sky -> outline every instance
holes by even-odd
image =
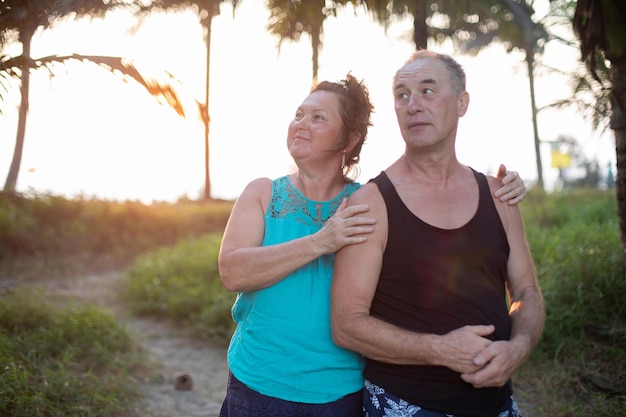
[[[194,101],[204,101],[205,50],[198,18],[189,12],[152,15],[138,27],[131,16],[118,12],[102,20],[82,20],[66,23],[37,35],[32,44],[32,57],[71,53],[120,56],[130,59],[142,73],[163,81],[171,74],[187,108],[184,119],[133,82],[125,82],[108,72],[85,62],[58,66],[52,73],[42,70],[32,73],[31,98],[18,190],[112,200],[175,201],[180,197],[199,198],[204,185],[204,129]],[[286,149],[287,126],[310,88],[312,79],[310,38],[304,35],[299,43],[284,42],[278,52],[277,39],[266,32],[268,12],[261,0],[243,0],[233,16],[231,7],[224,3],[221,14],[213,19],[210,96],[210,173],[213,198],[236,199],[248,182],[258,177],[276,178],[296,169]],[[453,55],[465,67],[470,103],[468,112],[461,120],[457,137],[457,156],[462,163],[494,175],[500,162],[519,172],[529,188],[537,179],[528,82],[523,53],[507,53],[496,44],[474,57],[459,55],[448,44],[430,46],[435,50]],[[393,110],[391,83],[393,75],[414,49],[411,20],[394,22],[386,31],[361,11],[346,10],[325,20],[323,46],[320,56],[319,79],[337,81],[350,72],[367,83],[374,106],[373,124],[361,154],[359,181],[365,182],[399,158],[404,148]],[[576,138],[587,157],[598,161],[603,172],[616,161],[613,135],[596,133],[573,110],[539,112],[539,136],[548,142],[564,135]],[[0,180],[5,181],[13,153],[20,93],[16,82],[5,97],[0,118]],[[566,78],[542,70],[535,82],[538,108],[570,94]],[[577,49],[549,44],[542,62],[567,71],[579,65]],[[550,167],[550,144],[541,145],[544,179],[549,190],[554,188],[559,171]]]

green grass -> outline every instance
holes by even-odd
[[[232,206],[232,202],[218,201],[202,203],[185,200],[175,204],[159,203],[148,205],[133,201],[120,202],[84,199],[69,200],[62,197],[51,195],[20,196],[0,192],[0,276],[37,277],[43,274],[50,276],[61,276],[76,275],[128,267],[137,256],[160,247],[170,246],[184,238],[201,236],[211,232],[223,230]]]
[[[527,383],[521,388],[540,404],[538,416],[580,416],[607,417],[626,416],[626,280],[621,254],[615,193],[589,190],[574,191],[548,195],[531,193],[522,206],[527,234],[546,304],[546,326],[541,340],[529,362],[519,371],[519,377]]]
[[[181,240],[213,233],[221,234],[233,202],[214,201],[207,203],[184,201],[174,204],[161,203],[146,205],[136,202],[114,202],[78,199],[72,200],[50,195],[30,195],[24,196],[0,193],[0,416],[25,417],[138,417],[143,415],[135,408],[138,397],[137,378],[144,377],[150,365],[134,347],[127,332],[110,313],[93,304],[62,305],[57,301],[44,299],[43,293],[26,287],[13,288],[16,284],[55,279],[73,279],[89,273],[127,268],[139,255],[175,244]],[[190,286],[189,292],[203,291]]]
[[[178,321],[197,336],[209,338],[219,342],[226,342],[234,329],[230,313],[235,296],[223,289],[217,268],[217,258],[221,241],[221,234],[213,234],[200,239],[183,241],[172,248],[164,248],[140,257],[134,265],[126,274],[127,283],[125,297],[134,312],[138,314],[147,314]]]
[[[116,321],[112,315],[95,306],[85,305],[70,305],[62,307],[44,300],[42,292],[30,289],[19,289],[14,292],[0,296],[0,415],[16,417],[81,416],[97,417],[128,416],[137,394],[131,373],[133,365],[139,358],[127,333]]]
[[[16,201],[0,197],[0,277],[14,277],[20,264],[27,273],[35,265],[35,275],[74,274],[82,268],[93,269],[92,261],[101,260],[100,268],[126,266],[124,298],[135,313],[173,321],[199,337],[227,342],[233,327],[230,311],[235,296],[222,288],[217,269],[217,257],[222,231],[232,203],[209,205],[185,202],[178,206],[64,200],[48,196]],[[547,318],[543,337],[532,356],[514,378],[516,395],[537,408],[525,417],[626,417],[626,279],[621,253],[615,192],[576,190],[548,195],[531,191],[521,207],[537,273],[546,302]],[[134,386],[128,375],[134,360],[112,318],[92,307],[69,306],[67,311],[41,302],[41,296],[18,293],[0,296],[0,408],[0,415],[59,416],[105,415],[127,417]]]

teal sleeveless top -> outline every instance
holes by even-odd
[[[289,401],[316,404],[331,402],[362,389],[363,385],[363,361],[360,355],[337,346],[332,341],[330,322],[330,293],[334,254],[326,254],[302,267],[271,287],[239,294],[232,309],[232,316],[237,325],[228,350],[228,361],[230,369],[237,379],[253,390],[265,395]],[[263,246],[278,244],[312,234],[318,231],[335,212],[343,200],[361,186],[356,183],[347,183],[341,192],[333,200],[322,202],[308,200],[285,176],[272,181],[272,198],[265,216],[265,232]]]

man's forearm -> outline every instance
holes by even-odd
[[[510,314],[512,325],[510,341],[514,343],[520,343],[526,351],[523,360],[528,358],[539,341],[545,324],[545,310],[544,301],[540,291],[537,287],[529,287],[523,291],[520,297],[511,303]]]
[[[343,347],[357,352],[371,359],[386,363],[405,365],[424,365],[445,366],[459,373],[468,372],[474,372],[481,367],[474,363],[475,356],[492,342],[485,337],[493,332],[493,326],[466,326],[444,335],[425,334],[406,330],[365,314],[354,314],[348,321],[335,317],[333,321],[333,338],[336,344]]]
[[[359,353],[371,359],[392,364],[429,364],[436,361],[437,352],[433,346],[437,346],[433,335],[421,334],[404,330],[378,319],[365,314],[353,314],[349,320],[333,319],[333,338],[336,344]]]

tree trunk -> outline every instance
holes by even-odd
[[[319,52],[321,45],[321,27],[317,26],[313,26],[311,31],[312,53],[312,83],[314,87],[318,81],[319,59]]]
[[[534,57],[532,48],[526,49],[526,58],[530,91],[531,107],[531,114],[533,127],[535,151],[537,171],[537,185],[541,191],[544,191],[544,185],[542,164],[540,144],[540,140],[538,132],[537,113],[534,83]]]
[[[28,115],[29,103],[30,77],[30,61],[31,51],[32,31],[24,34],[22,41],[24,62],[21,69],[21,101],[19,111],[18,124],[15,147],[13,157],[4,187],[4,191],[9,192],[15,192],[20,169],[23,150],[25,137],[26,123]]]
[[[617,169],[616,178],[616,186],[618,213],[622,250],[622,258],[626,269],[626,56],[617,59],[611,60],[611,70],[610,72],[613,92],[611,103],[612,110],[610,127],[613,131],[615,136]]]
[[[426,8],[428,2],[421,0],[415,0],[414,7],[415,10],[414,15],[414,31],[413,38],[417,49],[426,49],[428,40],[428,30],[426,22],[427,17]]]
[[[324,15],[323,10],[325,4],[325,0],[317,0],[318,5],[315,9],[310,31],[312,51],[312,87],[318,83],[319,59],[319,55],[322,45],[321,35],[323,31],[323,24],[326,16]]]
[[[204,124],[205,168],[205,184],[203,198],[204,201],[211,201],[210,164],[210,150],[209,146],[210,120],[209,106],[210,90],[210,78],[211,44],[211,35],[213,14],[211,9],[209,9],[207,17],[202,21],[206,31],[206,37],[205,41],[206,45],[206,68],[205,91],[205,104],[202,109],[203,113],[202,118]]]

